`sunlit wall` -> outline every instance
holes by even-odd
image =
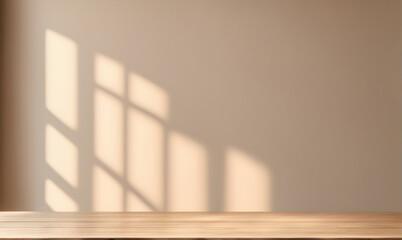
[[[0,62],[4,69],[2,81],[2,120],[1,194],[4,200],[2,209],[13,210],[77,211],[402,211],[402,124],[402,58],[402,1],[314,1],[240,0],[196,1],[96,0],[6,0],[5,52]]]

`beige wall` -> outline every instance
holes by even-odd
[[[401,1],[260,1],[158,0],[129,1],[14,0],[6,2],[2,89],[2,185],[3,209],[86,211],[337,211],[402,211],[401,63]]]

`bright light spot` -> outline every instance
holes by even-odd
[[[172,132],[169,137],[169,211],[204,211],[208,210],[208,186],[207,163],[207,156],[205,148],[200,144],[193,140],[181,134],[174,132]]]
[[[156,207],[162,209],[163,199],[163,128],[159,122],[143,113],[138,110],[130,109],[128,116],[128,166],[127,170],[129,182],[139,193]],[[136,196],[131,196],[128,201],[127,204],[129,210],[142,211],[150,209],[146,206],[145,210],[143,204],[138,204],[139,200]],[[132,203],[130,200],[134,200]]]
[[[95,113],[94,114],[94,144],[96,157],[112,170],[119,174],[123,174],[123,107],[121,102],[117,99],[101,90],[97,89],[94,96]]]
[[[270,211],[270,177],[268,171],[265,166],[261,164],[258,160],[245,153],[234,148],[229,148],[226,153],[225,166],[226,164],[225,195],[225,211]]]
[[[129,78],[129,98],[132,103],[148,111],[158,117],[165,120],[168,118],[169,106],[169,99],[166,91],[150,81],[137,74],[130,73]]]
[[[122,97],[124,93],[124,67],[117,61],[105,56],[101,54],[95,54],[95,82],[101,86],[114,93]]]
[[[46,98],[45,100],[47,109],[57,117],[62,122],[72,129],[76,129],[78,116],[77,115],[77,83],[78,79],[77,74],[77,62],[78,52],[76,43],[70,39],[62,35],[51,30],[47,29],[46,31],[45,62],[45,88]]]
[[[46,149],[45,147],[46,155],[46,161],[50,167],[52,167],[54,170],[56,172],[73,187],[77,187],[78,183],[78,154],[77,147],[68,139],[51,125],[47,124],[46,127]]]
[[[123,190],[121,185],[119,182],[98,166],[95,166],[93,176],[93,211],[123,211]]]
[[[69,212],[74,211],[78,211],[78,206],[76,202],[59,187],[52,181],[46,178],[45,183],[45,201],[48,205],[53,211],[64,211]]]

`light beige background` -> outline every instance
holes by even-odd
[[[115,1],[33,0],[3,1],[3,42],[1,92],[2,113],[1,208],[7,210],[108,211],[402,211],[401,62],[402,39],[401,34],[401,1],[278,1],[168,0]]]

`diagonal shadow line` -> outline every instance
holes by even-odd
[[[77,198],[78,200],[78,194],[77,189],[72,186],[71,185],[71,184],[66,181],[63,177],[47,164],[46,165],[46,166],[48,174],[47,178],[51,180],[59,187],[78,204]]]
[[[105,88],[97,84],[96,87],[97,88],[102,91],[117,99],[124,104],[136,109],[145,114],[153,119],[157,121],[161,124],[166,124],[166,120],[160,118],[156,116],[155,115],[144,108],[135,104],[132,103],[125,98],[120,96]]]
[[[101,161],[95,157],[95,163],[105,171],[113,178],[118,182],[119,182],[122,187],[127,190],[132,192],[134,194],[145,204],[152,210],[154,211],[158,211],[157,207],[153,204],[137,190],[122,177],[117,174],[113,171]]]
[[[51,125],[56,129],[65,137],[72,142],[75,143],[77,140],[76,132],[67,126],[56,116],[51,112],[48,109],[46,112],[47,119],[47,123]]]

